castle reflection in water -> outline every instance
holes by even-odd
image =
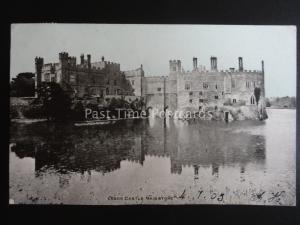
[[[75,127],[71,124],[39,123],[27,125],[11,124],[11,150],[18,158],[30,157],[35,159],[35,176],[37,177],[50,170],[58,174],[79,173],[83,174],[95,171],[105,174],[121,168],[121,162],[126,161],[143,165],[148,156],[159,157],[164,157],[170,160],[171,164],[170,173],[175,174],[181,174],[183,167],[193,167],[195,178],[201,168],[212,167],[212,175],[217,176],[222,166],[232,166],[240,168],[240,173],[244,173],[247,164],[264,165],[265,161],[265,137],[238,130],[253,126],[261,126],[252,121],[227,124],[220,122],[196,121],[185,122],[169,120],[165,122],[159,119],[152,120],[141,120],[121,121],[113,125],[98,127]]]

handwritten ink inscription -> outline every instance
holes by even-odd
[[[285,191],[270,192],[264,191],[247,191],[238,193],[234,192],[230,193],[231,192],[223,192],[211,190],[209,191],[205,191],[201,189],[196,192],[198,193],[188,193],[187,189],[185,189],[178,194],[172,195],[151,195],[151,194],[131,196],[108,196],[106,200],[110,201],[141,202],[145,202],[143,203],[152,202],[157,202],[158,204],[165,203],[170,203],[180,201],[195,203],[201,203],[203,202],[208,203],[212,203],[226,204],[233,195],[246,198],[251,202],[272,203],[281,205],[282,201],[285,197]]]

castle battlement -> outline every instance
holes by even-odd
[[[179,60],[175,60],[173,59],[169,60],[170,72],[170,74],[179,73],[183,74],[184,75],[194,75],[195,73],[204,74],[224,74],[222,73],[239,74],[243,73],[246,74],[262,74],[264,73],[263,62],[262,60],[262,70],[244,70],[243,62],[243,58],[242,57],[238,57],[238,70],[233,67],[229,68],[229,70],[218,70],[217,65],[217,57],[211,55],[210,59],[211,69],[207,71],[201,64],[198,68],[197,58],[193,56],[193,68],[190,72],[190,70],[185,71],[182,69],[181,71],[181,61]]]

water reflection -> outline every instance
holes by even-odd
[[[250,163],[258,167],[263,166],[265,162],[265,140],[264,136],[243,131],[235,132],[238,128],[250,128],[254,126],[263,126],[252,122],[241,122],[229,125],[221,122],[194,121],[190,122],[168,120],[166,124],[163,120],[156,119],[155,121],[142,120],[138,121],[123,121],[114,125],[99,127],[75,127],[71,124],[67,126],[62,124],[51,124],[43,123],[27,125],[11,124],[11,142],[16,144],[10,148],[19,158],[30,157],[35,159],[35,176],[38,177],[50,172],[61,174],[79,173],[88,175],[88,182],[91,176],[91,170],[104,174],[120,169],[122,160],[143,165],[146,160],[145,156],[162,157],[168,158],[171,162],[170,173],[175,174],[182,174],[183,168],[188,167],[193,168],[194,177],[198,180],[199,169],[212,167],[211,175],[218,179],[220,169],[225,166],[240,167],[241,181],[246,169],[246,165]],[[68,185],[69,176],[60,176],[59,183],[61,187]]]

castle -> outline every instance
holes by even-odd
[[[191,109],[198,110],[204,105],[211,105],[220,106],[226,103],[232,105],[242,105],[251,106],[256,104],[256,98],[254,93],[254,89],[259,90],[262,100],[265,96],[264,81],[264,63],[262,60],[262,71],[256,71],[244,70],[242,57],[238,57],[238,69],[232,68],[228,70],[218,70],[216,57],[210,57],[211,67],[208,71],[204,66],[198,65],[197,58],[193,57],[193,71],[183,71],[180,60],[169,60],[169,75],[160,77],[156,76],[149,76],[145,77],[142,68],[132,71],[125,71],[126,76],[130,81],[133,86],[136,95],[144,97],[148,107],[156,108],[162,110],[167,107],[170,111],[178,110]]]
[[[190,109],[199,110],[204,105],[211,105],[218,106],[226,104],[251,106],[256,104],[255,89],[259,91],[262,100],[265,96],[264,81],[264,61],[261,62],[262,66],[261,71],[256,71],[244,70],[242,57],[238,57],[238,69],[232,68],[228,70],[218,70],[216,57],[210,57],[211,68],[208,71],[204,66],[198,65],[197,58],[193,58],[193,67],[192,71],[183,71],[180,60],[169,60],[169,76],[145,76],[142,64],[138,69],[127,71],[120,71],[120,64],[104,61],[104,57],[98,62],[91,63],[91,56],[87,54],[87,61],[82,54],[80,58],[80,64],[76,64],[76,58],[68,56],[68,53],[63,52],[59,54],[59,63],[52,63],[44,64],[43,59],[38,57],[35,59],[36,71],[36,83],[38,88],[42,82],[56,82],[62,84],[67,84],[71,87],[78,98],[82,98],[85,96],[92,96],[104,99],[113,97],[118,98],[123,96],[130,100],[142,97],[148,107],[156,108],[162,110],[166,108],[170,110],[179,110]]]
[[[59,63],[50,63],[44,64],[43,58],[37,57],[35,58],[36,80],[36,85],[38,89],[42,82],[55,82],[68,87],[72,90],[77,98],[82,98],[86,96],[104,98],[104,96],[127,96],[134,95],[132,87],[128,80],[126,78],[124,73],[120,71],[120,64],[104,60],[104,56],[100,61],[92,63],[91,60],[91,55],[87,55],[87,59],[84,58],[84,54],[80,56],[80,63],[76,64],[76,57],[70,57],[67,52],[59,53]]]

